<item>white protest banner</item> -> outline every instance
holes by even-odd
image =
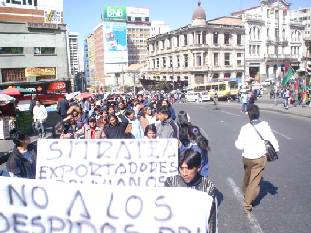
[[[38,141],[38,150],[36,172],[36,179],[42,179],[55,180],[70,183],[81,183],[106,184],[128,186],[144,186],[153,187],[162,186],[166,179],[166,177],[173,176],[178,174],[178,143],[176,139],[142,140],[58,140],[48,139]]]
[[[213,199],[207,193],[185,188],[176,188],[160,187],[156,188],[144,187],[128,187],[85,184],[66,184],[59,182],[0,177],[0,201],[1,205],[0,212],[0,233],[12,232],[81,233],[154,233],[207,233],[209,213]]]

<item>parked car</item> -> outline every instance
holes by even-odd
[[[200,93],[194,92],[187,92],[185,96],[187,102],[200,102]]]

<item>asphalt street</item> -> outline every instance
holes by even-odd
[[[221,105],[217,111],[210,102],[199,104],[174,104],[175,111],[183,110],[190,114],[192,123],[198,126],[205,131],[209,138],[211,149],[209,153],[209,176],[219,190],[218,197],[220,201],[219,212],[219,233],[226,233],[311,233],[311,125],[311,119],[270,111],[261,111],[261,120],[268,121],[278,140],[280,147],[279,160],[267,164],[261,184],[261,190],[252,214],[248,216],[243,213],[241,187],[243,172],[241,157],[241,152],[235,148],[234,143],[239,133],[240,127],[248,122],[248,116],[240,112],[239,105]]]

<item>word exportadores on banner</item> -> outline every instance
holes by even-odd
[[[106,232],[145,233],[177,233],[181,232],[192,233],[200,233],[207,232],[209,215],[213,199],[207,193],[185,188],[170,188],[160,187],[156,188],[144,187],[129,187],[83,184],[64,184],[59,182],[0,177],[0,201],[1,205],[0,214],[0,232],[41,232],[52,233],[56,232],[69,233],[102,233]]]
[[[176,139],[139,140],[55,140],[38,140],[38,150],[36,172],[36,178],[40,179],[55,180],[68,183],[81,183],[106,184],[124,186],[144,186],[153,187],[162,186],[168,176],[178,175],[178,143]]]

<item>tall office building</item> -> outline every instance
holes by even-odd
[[[79,71],[80,73],[79,58],[78,41],[79,34],[75,32],[70,32],[68,33],[68,37],[69,43],[68,41],[69,49],[70,66],[70,70],[72,75],[76,75]]]
[[[157,35],[166,33],[170,31],[170,26],[163,21],[154,20],[152,21],[151,22],[151,37],[153,37]]]
[[[146,58],[148,54],[147,47],[147,40],[151,35],[151,25],[149,15],[149,9],[143,8],[126,7],[127,19],[126,21],[127,25],[127,33],[128,55],[128,65],[135,64],[140,64],[146,61]]]

